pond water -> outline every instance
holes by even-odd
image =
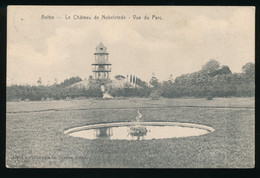
[[[176,138],[184,137],[197,136],[207,134],[214,131],[207,128],[203,127],[179,126],[181,125],[146,125],[140,126],[146,130],[147,131],[143,133],[138,135],[133,135],[130,131],[132,126],[128,125],[127,126],[103,127],[93,128],[80,130],[69,133],[67,134],[74,137],[78,137],[91,140],[98,139],[122,140],[150,140],[155,139]]]

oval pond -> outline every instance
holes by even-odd
[[[145,132],[138,134],[132,134],[130,129],[137,125],[133,123],[117,123],[101,124],[85,126],[73,128],[66,131],[64,133],[74,137],[78,137],[91,140],[98,139],[122,140],[148,140],[157,139],[174,138],[187,137],[204,135],[214,131],[214,129],[210,127],[202,125],[193,124],[185,123],[165,122],[156,123],[148,122],[146,123],[138,123],[138,126],[143,129],[145,129]]]

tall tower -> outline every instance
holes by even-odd
[[[97,79],[109,79],[110,77],[111,67],[112,63],[111,65],[108,61],[108,57],[109,53],[108,54],[107,49],[100,41],[100,43],[96,48],[96,50],[94,54],[95,58],[95,63],[92,64],[92,70],[94,74],[94,78]]]

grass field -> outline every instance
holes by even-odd
[[[7,102],[6,127],[6,166],[14,168],[54,168],[58,167],[63,168],[159,168],[250,168],[254,167],[254,145],[255,141],[254,130],[254,111],[254,98],[216,98],[210,101],[203,99],[162,99],[156,100],[136,98],[129,99],[97,100],[92,99],[84,100],[60,101],[18,102]],[[138,108],[142,114],[143,121],[164,121],[185,122],[205,125],[213,127],[216,130],[212,133],[196,137],[176,138],[169,139],[132,141],[116,140],[89,140],[68,136],[63,133],[65,129],[89,124],[115,122],[129,121],[136,117]]]

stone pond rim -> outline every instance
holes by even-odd
[[[84,130],[96,129],[106,127],[111,127],[130,126],[134,126],[138,124],[138,125],[145,126],[173,126],[186,127],[199,129],[203,129],[208,131],[209,132],[214,132],[215,130],[215,129],[209,126],[198,124],[190,123],[172,122],[115,122],[117,123],[113,123],[97,124],[87,125],[76,127],[71,128],[64,131],[64,134],[68,134]]]

